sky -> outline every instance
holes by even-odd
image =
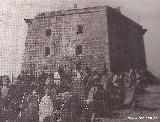
[[[26,18],[32,18],[39,13],[44,12],[69,9],[73,8],[74,4],[77,4],[79,9],[80,8],[98,6],[105,6],[105,5],[113,7],[121,7],[121,12],[128,17],[142,25],[142,26],[148,30],[144,37],[145,47],[148,69],[152,71],[156,75],[160,75],[160,46],[160,33],[159,35],[160,29],[160,0],[0,0],[0,75],[7,74],[5,75],[10,75],[13,73],[16,77],[20,73],[22,57],[24,50],[24,45],[27,33],[27,25],[24,20]]]

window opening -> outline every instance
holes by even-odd
[[[50,48],[49,47],[45,47],[45,56],[51,55],[50,54]]]
[[[82,54],[82,45],[78,45],[76,48],[76,55],[78,55]]]
[[[84,33],[83,32],[83,26],[82,25],[78,25],[77,35],[80,34]]]
[[[51,35],[51,29],[47,29],[46,32],[46,37],[52,36]]]

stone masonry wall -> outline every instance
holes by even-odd
[[[142,30],[142,26],[139,25],[133,21],[123,15],[114,9],[109,7],[108,7],[107,11],[108,25],[109,48],[111,64],[111,69],[115,72],[128,70],[131,68],[146,68],[146,64],[145,53],[143,38]]]
[[[110,67],[108,41],[107,20],[106,11],[95,11],[89,12],[89,11],[82,14],[80,13],[68,14],[64,15],[62,14],[55,16],[51,16],[47,17],[47,13],[41,15],[44,15],[33,19],[28,25],[28,33],[25,44],[25,49],[24,60],[22,66],[24,71],[32,72],[38,75],[43,71],[48,72],[52,72],[56,71],[58,66],[61,65],[67,66],[74,61],[80,61],[83,67],[88,66],[92,68],[97,68],[103,71],[104,65],[106,62],[108,70]],[[82,54],[77,56],[75,53],[78,45],[82,45]],[[50,54],[47,56],[45,56],[45,47],[50,47]],[[51,34],[48,38],[46,35],[46,30],[51,28]],[[78,30],[78,25],[83,27],[81,34],[77,34]]]
[[[64,22],[66,22],[63,27],[65,27],[62,29],[63,33],[62,44],[65,48],[66,49],[73,49],[73,55],[76,57],[74,53],[75,53],[76,46],[81,45],[82,45],[82,54],[80,57],[81,62],[84,67],[87,66],[91,67],[92,68],[97,68],[101,70],[103,69],[104,63],[105,61],[109,69],[110,65],[109,58],[108,42],[107,27],[107,22],[106,11],[98,11],[100,12],[95,12],[80,14],[69,15],[64,17]],[[82,34],[77,34],[78,26],[79,25],[83,26],[83,29]]]
[[[125,70],[132,68],[146,68],[146,63],[144,46],[143,37],[143,28],[138,24],[123,15],[116,10],[112,8],[104,6],[106,7],[96,7],[80,9],[71,9],[71,10],[41,13],[37,15],[34,19],[30,19],[27,21],[28,25],[28,34],[26,38],[24,58],[22,66],[22,70],[34,73],[38,75],[43,71],[47,72],[55,72],[60,65],[64,66],[66,70],[70,69],[75,62],[80,62],[84,69],[87,65],[91,68],[97,68],[102,71],[104,67],[104,63],[106,63],[107,68],[115,72]],[[76,54],[78,45],[82,48],[82,53],[79,55]],[[49,51],[49,55],[46,55],[46,47]],[[48,34],[45,33],[49,30]]]

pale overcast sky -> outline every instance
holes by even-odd
[[[140,23],[143,27],[148,29],[148,32],[144,35],[146,51],[148,67],[153,70],[156,74],[160,74],[160,37],[160,33],[159,35],[160,29],[160,0],[0,0],[0,75],[5,74],[9,74],[13,73],[17,75],[20,71],[22,56],[24,48],[24,44],[27,33],[27,25],[24,21],[24,18],[33,18],[37,14],[41,12],[50,11],[73,8],[73,4],[77,4],[79,9],[80,8],[91,6],[96,6],[100,5],[102,6],[107,5],[113,7],[121,7],[122,13],[135,21]]]

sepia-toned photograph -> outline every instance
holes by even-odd
[[[160,122],[160,39],[160,0],[0,0],[0,122]]]

